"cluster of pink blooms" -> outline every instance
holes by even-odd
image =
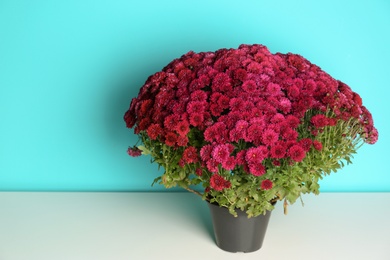
[[[242,45],[237,49],[221,49],[214,52],[188,53],[170,63],[161,71],[149,77],[141,89],[137,98],[133,99],[124,117],[127,127],[134,128],[136,134],[144,131],[151,140],[156,140],[174,148],[183,147],[181,166],[188,164],[198,164],[200,169],[195,172],[200,175],[203,169],[213,173],[210,182],[211,189],[220,190],[230,187],[230,183],[218,174],[218,167],[233,171],[237,167],[242,167],[250,174],[258,177],[267,172],[263,161],[270,158],[276,167],[282,160],[286,159],[293,163],[302,161],[310,149],[322,150],[322,144],[314,139],[299,137],[298,127],[303,121],[305,113],[309,110],[319,111],[310,120],[310,131],[314,137],[321,128],[336,124],[338,120],[347,120],[353,117],[359,120],[364,130],[361,134],[368,143],[376,143],[379,134],[374,126],[371,114],[362,104],[360,96],[343,83],[334,79],[318,67],[301,56],[294,54],[272,54],[264,45]],[[194,147],[189,133],[194,127],[201,135],[202,147]],[[268,179],[260,188],[267,189],[272,188],[272,182]],[[324,115],[329,108],[333,113],[333,117],[329,118]],[[245,143],[245,149],[239,150],[239,143]]]

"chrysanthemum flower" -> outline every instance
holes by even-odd
[[[183,153],[183,157],[182,157],[186,163],[194,163],[198,161],[198,157],[197,150],[195,147],[191,146],[187,148],[186,148]]]
[[[288,154],[291,158],[293,160],[296,162],[300,162],[305,158],[306,154],[304,149],[299,145],[294,145],[288,150]]]
[[[141,155],[142,155],[142,151],[138,148],[135,146],[133,147],[129,147],[127,151],[128,155],[132,156],[133,157],[137,157]]]
[[[147,133],[151,140],[156,140],[158,137],[159,136],[163,134],[164,132],[160,125],[158,124],[153,124],[149,126],[147,130]]]
[[[276,143],[279,137],[278,133],[271,129],[266,129],[262,134],[262,142],[266,145],[271,146]]]
[[[226,161],[230,155],[230,152],[228,146],[225,144],[220,144],[215,146],[212,152],[212,156],[217,162],[222,163]]]
[[[223,178],[221,175],[217,174],[213,174],[210,179],[210,187],[215,190],[217,191],[221,191],[226,188],[229,188],[231,185],[231,183]]]
[[[261,186],[260,186],[262,190],[268,190],[272,188],[273,186],[273,182],[271,180],[267,179],[265,181],[264,179],[261,183]]]
[[[276,159],[280,159],[284,157],[286,153],[286,149],[285,145],[284,145],[279,142],[271,147],[270,152],[271,157]]]
[[[323,150],[322,149],[322,143],[317,140],[314,140],[313,143],[314,148],[319,151]]]
[[[186,136],[190,130],[188,121],[184,120],[179,122],[178,123],[175,128],[176,132],[181,136]]]
[[[256,176],[260,176],[265,174],[266,173],[266,169],[264,165],[262,163],[256,162],[257,163],[253,163],[249,164],[249,171],[252,175]]]

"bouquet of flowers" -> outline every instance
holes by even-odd
[[[131,101],[130,107],[124,116],[127,127],[134,129],[142,144],[128,148],[130,156],[150,155],[152,161],[165,169],[164,173],[154,181],[162,184],[167,188],[179,186],[201,196],[208,201],[229,209],[234,216],[237,209],[245,210],[249,217],[256,216],[274,208],[274,203],[279,200],[284,201],[285,209],[305,193],[319,194],[318,180],[350,163],[353,155],[363,143],[374,144],[378,138],[378,132],[373,123],[372,115],[362,103],[361,97],[346,84],[335,79],[300,55],[279,53],[273,54],[263,45],[241,45],[236,49],[221,49],[214,52],[190,52],[171,62],[161,71],[150,76],[140,90],[139,95]]]

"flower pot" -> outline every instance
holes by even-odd
[[[247,253],[256,251],[260,249],[263,243],[263,242],[271,213],[269,210],[265,215],[260,215],[256,217],[248,218],[246,213],[240,210],[237,210],[238,217],[235,217],[229,213],[228,209],[211,203],[208,203],[212,218],[216,243],[218,247],[225,251],[232,252],[243,252]]]

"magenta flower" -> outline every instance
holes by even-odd
[[[208,103],[205,101],[190,101],[187,106],[187,111],[189,114],[196,113],[203,113],[207,109]]]
[[[204,113],[200,113],[196,112],[190,115],[190,119],[189,120],[191,125],[197,127],[197,126],[201,126],[203,124],[204,120]]]
[[[230,155],[230,153],[228,145],[222,144],[218,144],[220,145],[215,146],[212,152],[212,156],[215,160],[216,161],[220,163],[224,163],[228,158]]]
[[[319,151],[323,150],[322,149],[322,143],[317,140],[314,140],[313,143],[314,148]]]
[[[266,173],[266,169],[264,165],[262,163],[258,162],[254,163],[249,164],[249,171],[252,175],[256,176],[260,176],[265,174]]]
[[[280,143],[276,143],[278,144],[273,145],[270,150],[270,154],[272,158],[279,159],[284,158],[284,157],[286,153],[286,147]]]
[[[159,124],[153,124],[149,126],[147,130],[147,133],[151,140],[155,140],[164,133],[164,131]]]
[[[202,161],[209,161],[207,160],[211,159],[211,154],[213,150],[213,146],[211,145],[207,145],[203,146],[200,150],[200,154]]]
[[[175,128],[176,132],[181,136],[186,136],[190,130],[188,121],[185,120],[183,121],[178,122]]]
[[[206,162],[206,166],[208,171],[212,173],[217,173],[219,169],[218,170],[219,163],[214,159],[212,158],[207,161]]]
[[[299,141],[299,145],[303,148],[305,152],[308,152],[310,150],[313,143],[313,141],[309,138],[304,138],[300,140]]]
[[[250,164],[255,164],[260,163],[268,156],[268,152],[267,148],[263,146],[258,146],[260,147],[254,147],[250,148],[247,150],[245,158],[247,163]]]
[[[169,146],[174,146],[176,143],[178,139],[178,137],[176,133],[172,132],[168,132],[165,136],[165,144]]]
[[[294,145],[288,150],[288,154],[291,158],[293,160],[296,162],[301,162],[303,160],[306,155],[305,150],[299,145]]]
[[[213,174],[210,179],[210,187],[215,190],[217,191],[221,191],[226,188],[230,188],[231,183],[223,178],[221,175],[217,174]]]
[[[265,181],[264,179],[261,183],[261,186],[260,186],[262,190],[268,190],[272,188],[273,186],[273,182],[271,180],[267,179]]]
[[[222,167],[227,170],[231,170],[230,171],[234,169],[236,165],[236,161],[234,157],[233,156],[230,156],[222,163]]]
[[[277,142],[279,137],[279,136],[274,130],[270,129],[265,129],[262,135],[262,142],[266,145],[271,146]]]
[[[243,90],[249,93],[254,93],[252,92],[256,91],[257,87],[256,82],[253,80],[248,80],[246,81],[242,84],[242,86]]]
[[[141,155],[142,155],[142,151],[138,148],[135,146],[133,147],[129,147],[127,151],[128,155],[132,156],[133,157],[137,157]]]
[[[191,147],[186,148],[183,153],[183,160],[187,163],[196,163],[198,161],[198,157],[197,150],[195,147],[189,146]]]
[[[318,128],[326,126],[328,124],[328,120],[326,116],[322,114],[318,114],[320,115],[316,115],[311,118],[311,122],[314,126]]]

